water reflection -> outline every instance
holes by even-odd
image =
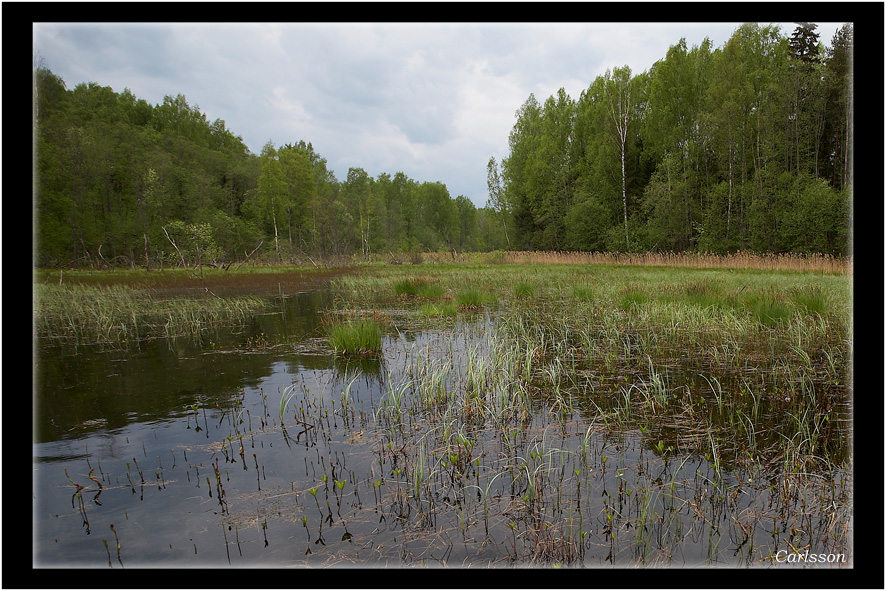
[[[250,326],[216,331],[199,343],[183,338],[142,342],[135,351],[108,351],[98,347],[79,346],[75,354],[62,347],[39,347],[35,364],[35,442],[46,442],[79,437],[89,432],[118,429],[134,423],[165,420],[183,415],[182,408],[197,399],[214,405],[228,392],[256,384],[262,376],[272,372],[275,361],[295,344],[307,338],[322,334],[318,310],[323,309],[331,295],[328,289],[296,294],[283,298],[281,312],[257,316]],[[297,373],[301,368],[326,369],[330,364],[329,355],[322,351],[312,355],[287,354],[288,372]],[[253,348],[259,342],[264,348]]]
[[[737,460],[750,457],[742,448],[724,449],[691,413],[697,411],[725,429],[729,418],[757,412],[768,427],[744,439],[764,450],[783,439],[766,419],[784,410],[746,397],[728,413],[719,411],[717,398],[693,374],[698,368],[669,368],[668,407],[628,404],[640,392],[621,386],[650,380],[643,365],[615,379],[593,367],[570,366],[575,413],[565,413],[542,369],[524,384],[533,416],[506,418],[487,415],[477,401],[495,388],[494,370],[471,382],[492,355],[495,312],[487,310],[459,317],[441,328],[418,329],[418,323],[395,325],[384,341],[382,358],[337,357],[323,345],[321,315],[330,295],[323,291],[280,298],[281,311],[257,317],[251,326],[212,335],[211,343],[151,342],[130,353],[42,350],[37,366],[35,460],[35,564],[39,566],[339,566],[556,564],[575,560],[592,566],[652,564],[678,565],[761,564],[760,551],[791,537],[799,483]],[[846,513],[835,503],[848,489],[839,469],[831,480],[801,490],[809,536],[839,549],[846,532],[833,524]],[[427,377],[434,377],[433,399],[419,400]],[[538,367],[554,369],[554,360],[538,358]],[[724,378],[720,384],[729,391],[741,385]],[[394,411],[397,395],[404,405]]]

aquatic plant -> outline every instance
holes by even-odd
[[[311,388],[283,388],[280,416],[292,410],[292,392],[300,392],[297,417],[312,421],[312,439],[277,445],[277,429],[239,430],[241,451],[253,435],[256,453],[271,454],[282,448],[303,470],[276,470],[258,482],[263,501],[254,510],[255,478],[246,490],[233,473],[224,483],[231,511],[223,504],[219,521],[236,525],[250,510],[263,520],[280,512],[281,528],[302,519],[313,495],[321,517],[320,532],[299,565],[322,564],[324,560],[360,561],[365,556],[348,543],[372,540],[378,557],[388,565],[501,564],[553,566],[761,566],[782,543],[841,551],[851,547],[851,448],[846,442],[846,382],[851,355],[847,277],[815,275],[828,308],[814,313],[797,296],[811,284],[808,274],[663,267],[652,269],[626,263],[590,266],[504,263],[491,267],[439,261],[420,267],[377,265],[361,276],[336,281],[336,304],[326,319],[356,321],[370,309],[392,308],[387,317],[401,334],[384,347],[385,374],[364,384],[350,369],[299,368],[299,374],[318,376]],[[392,286],[399,280],[427,281],[454,295],[471,289],[501,296],[502,304],[476,318],[453,322],[419,314],[450,302],[413,302],[418,294],[392,299]],[[763,323],[748,306],[759,295],[774,296],[791,314],[779,322]],[[534,297],[511,297],[530,269],[536,291]],[[335,512],[328,499],[331,488],[339,510],[335,536],[322,537]],[[244,418],[223,405],[219,424]],[[385,546],[393,527],[405,540],[394,549]],[[219,449],[231,460],[236,454],[230,434]],[[575,296],[581,287],[593,285],[592,301]],[[291,515],[280,500],[296,492]],[[371,498],[359,499],[360,484],[372,489]],[[324,482],[328,512],[318,500]],[[202,405],[204,420],[215,409]],[[221,486],[208,491],[222,498]]]
[[[397,295],[404,296],[412,296],[422,298],[438,298],[443,296],[444,290],[441,285],[419,278],[413,279],[400,279],[394,283],[394,290]]]
[[[328,328],[328,342],[337,354],[376,354],[381,351],[382,333],[380,325],[372,320],[353,320],[334,324]]]
[[[496,298],[490,293],[484,292],[475,288],[468,287],[459,291],[456,295],[455,300],[459,308],[479,308],[486,304],[494,302]]]
[[[829,304],[823,289],[817,285],[812,285],[794,289],[790,296],[791,301],[801,310],[807,314],[814,314],[823,315],[828,313],[829,309]]]
[[[590,285],[582,284],[572,285],[572,297],[577,300],[584,301],[590,301],[594,299],[594,289]]]
[[[535,286],[531,283],[522,281],[515,284],[513,293],[515,297],[520,298],[533,298],[535,295]]]
[[[205,292],[200,296],[165,297],[151,290],[125,285],[95,286],[76,284],[39,284],[35,286],[34,311],[36,336],[48,342],[62,345],[100,344],[123,347],[143,339],[187,337],[199,340],[205,333],[220,326],[241,324],[252,318],[254,314],[269,307],[268,300],[253,296],[215,297]]]
[[[421,306],[420,310],[423,315],[427,317],[436,317],[455,316],[457,313],[457,306],[451,302],[444,302],[442,303],[426,303]]]

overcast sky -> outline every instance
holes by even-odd
[[[722,47],[741,23],[417,23],[157,23],[34,23],[34,48],[44,65],[65,81],[68,90],[83,82],[95,82],[119,93],[128,87],[135,96],[156,106],[167,96],[182,94],[211,121],[219,119],[257,155],[269,140],[277,147],[302,140],[310,142],[339,180],[346,180],[348,168],[363,168],[371,177],[399,172],[418,182],[443,182],[452,197],[467,195],[479,208],[487,202],[486,167],[490,155],[499,161],[508,155],[508,136],[515,122],[515,113],[532,92],[541,103],[562,87],[574,99],[607,69],[628,65],[635,74],[646,71],[683,37],[691,49],[708,37],[716,48]],[[828,46],[840,23],[819,23],[820,40]],[[787,37],[794,30],[794,23],[778,23]]]

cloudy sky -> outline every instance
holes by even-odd
[[[683,37],[691,48],[709,37],[715,47],[722,47],[738,26],[739,22],[643,23],[324,23],[32,23],[36,56],[71,88],[82,82],[94,82],[120,92],[128,87],[136,97],[157,105],[168,95],[182,94],[211,121],[220,118],[257,155],[269,140],[276,146],[303,140],[311,143],[340,181],[345,179],[349,168],[363,168],[370,176],[401,171],[414,181],[444,182],[453,198],[464,194],[480,207],[487,201],[486,166],[491,155],[499,161],[508,155],[508,138],[517,111],[532,92],[541,103],[562,87],[574,99],[607,69],[627,65],[636,73],[646,71]],[[828,45],[840,23],[819,23],[820,40]],[[794,23],[780,23],[785,36],[794,30]]]

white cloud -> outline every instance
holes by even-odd
[[[34,25],[36,48],[51,70],[62,77],[70,88],[81,82],[95,82],[119,92],[128,87],[138,97],[157,105],[165,95],[184,94],[191,105],[199,105],[210,120],[219,118],[257,154],[269,139],[277,145],[303,140],[311,142],[340,180],[345,178],[348,168],[362,168],[372,175],[402,171],[415,180],[445,182],[452,195],[465,194],[482,206],[486,199],[486,164],[490,156],[506,158],[508,136],[515,122],[515,113],[532,92],[540,103],[563,87],[573,100],[607,69],[628,64],[635,74],[647,70],[684,36],[690,48],[710,36],[715,48],[724,45],[739,23],[356,23],[256,23],[51,23]],[[839,23],[820,23],[821,41],[828,44]],[[792,23],[785,23],[783,33],[792,31]]]
[[[507,146],[507,137],[515,121],[515,113],[525,99],[525,88],[521,88],[513,74],[495,75],[487,59],[470,61],[460,78],[459,94],[459,109],[455,119],[458,135],[467,141],[488,146]]]

